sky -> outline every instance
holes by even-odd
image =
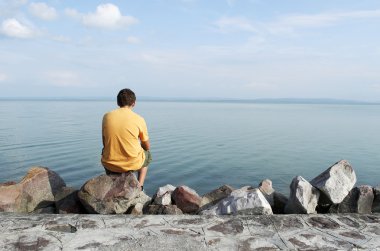
[[[132,0],[115,1],[61,0],[32,1],[28,0],[0,0],[0,97],[114,97],[121,88],[132,88],[138,97],[187,98],[222,98],[245,99],[270,98],[327,98],[380,102],[380,0],[320,0],[316,1],[296,0]]]

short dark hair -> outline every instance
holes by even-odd
[[[117,96],[117,102],[118,106],[122,107],[127,106],[131,106],[135,103],[136,99],[135,93],[131,90],[126,88],[127,89],[124,89],[120,90]]]

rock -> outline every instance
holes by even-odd
[[[329,213],[352,213],[369,214],[371,213],[374,196],[373,190],[371,186],[363,185],[365,186],[361,186],[353,188],[340,204],[332,205],[329,210]]]
[[[172,204],[171,197],[171,196],[173,192],[176,188],[170,184],[168,184],[164,186],[159,188],[156,193],[153,197],[154,199],[154,203],[158,205],[168,205]]]
[[[84,213],[86,212],[78,197],[78,190],[75,189],[71,187],[64,187],[59,191],[58,191],[55,197],[55,206],[57,210],[57,213],[62,214],[79,214]]]
[[[133,206],[129,209],[127,213],[133,215],[143,215],[143,206],[145,206],[141,203],[137,203],[137,204]]]
[[[196,213],[200,207],[201,201],[201,199],[199,195],[192,189],[186,186],[180,186],[175,189],[172,194],[172,198],[174,202],[181,211],[185,213]]]
[[[37,209],[30,213],[35,214],[55,214],[56,212],[56,207],[54,206],[47,206],[49,207],[39,208]]]
[[[288,199],[287,197],[282,194],[275,191],[272,186],[272,181],[268,179],[264,179],[266,180],[261,181],[259,185],[259,188],[262,193],[270,205],[274,214],[282,214],[284,213],[284,209],[287,203]]]
[[[272,186],[272,181],[268,179],[266,179],[260,182],[259,187],[260,191],[264,194],[264,193],[268,195],[270,195],[275,191]]]
[[[270,205],[263,195],[259,189],[250,187],[244,187],[233,191],[229,196],[210,208],[206,210],[201,211],[200,214],[205,215],[229,215],[231,214],[236,215],[240,214],[247,215],[259,215],[263,214],[267,215],[272,214],[272,210]]]
[[[31,167],[25,177],[18,183],[12,182],[3,183],[0,187],[0,212],[11,212],[26,213],[36,211],[36,210],[48,207],[54,207],[54,196],[61,188],[65,186],[65,183],[59,175],[50,169],[43,167]]]
[[[316,208],[320,194],[320,192],[301,176],[296,176],[292,181],[290,188],[290,196],[288,202],[285,207],[285,213],[290,214],[307,214],[316,213]]]
[[[343,200],[354,186],[356,182],[356,176],[355,172],[350,164],[345,160],[341,160],[330,167],[322,173],[313,179],[310,183],[321,191],[321,203],[326,204],[337,204],[343,201]]]
[[[204,210],[216,204],[221,200],[229,196],[234,189],[230,186],[228,185],[224,185],[202,196],[201,205],[200,204],[201,208],[200,210]]]
[[[372,208],[372,212],[375,213],[380,213],[380,185],[376,186],[378,187],[374,187],[374,199]]]
[[[274,191],[275,191],[272,187],[272,181],[268,179],[264,179],[266,180],[261,181],[259,185],[259,188],[262,193],[273,209],[274,205]]]
[[[143,209],[144,214],[157,215],[161,215],[159,214],[166,215],[181,215],[184,213],[175,205],[148,205]]]
[[[288,197],[280,193],[275,191],[274,193],[273,191],[273,203],[272,210],[274,214],[284,214],[285,212],[285,207],[288,202]]]
[[[126,173],[106,175],[104,174],[91,179],[84,184],[78,193],[78,197],[88,213],[111,214],[119,214],[126,213],[129,208],[139,203],[145,204],[151,200],[151,198],[141,191],[138,185],[138,182],[136,178],[130,171]]]

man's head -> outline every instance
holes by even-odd
[[[123,107],[127,106],[132,107],[135,105],[136,98],[135,94],[132,90],[128,89],[121,89],[117,96],[117,102],[118,106]]]

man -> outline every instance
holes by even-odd
[[[102,127],[103,148],[101,161],[105,169],[107,174],[120,173],[132,171],[138,171],[138,179],[141,189],[143,190],[144,181],[147,173],[149,163],[151,162],[150,145],[146,123],[143,117],[140,116],[134,112],[132,110],[136,103],[136,97],[133,91],[129,89],[122,89],[117,96],[117,103],[120,108],[114,110],[105,114],[103,118]]]

